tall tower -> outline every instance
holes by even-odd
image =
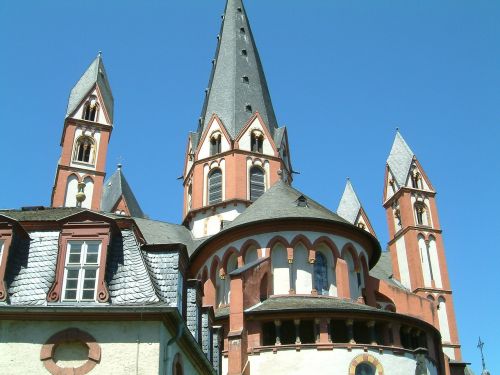
[[[105,173],[105,167],[108,144],[113,126],[113,110],[114,102],[111,90],[100,53],[91,64],[71,91],[61,139],[62,154],[58,163],[52,194],[51,205],[55,207],[73,207],[77,205],[76,196],[79,190],[84,192],[86,198],[80,203],[82,207],[99,211]]]
[[[383,204],[386,211],[389,230],[389,248],[392,256],[394,275],[404,286],[413,292],[429,299],[435,303],[438,323],[442,338],[444,352],[450,359],[460,360],[461,356],[451,288],[448,273],[444,248],[435,197],[436,193],[430,180],[415,155],[398,131],[397,133],[386,166]]]
[[[290,183],[292,176],[286,128],[278,126],[260,59],[244,7],[241,0],[228,0],[224,15],[211,75],[197,131],[189,134],[184,173],[184,223],[188,225],[195,237],[201,237],[217,233],[223,226],[225,221],[232,221],[249,205],[280,179]]]

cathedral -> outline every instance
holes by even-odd
[[[61,153],[52,190],[51,207],[25,207],[14,210],[0,210],[0,365],[3,374],[206,374],[229,375],[301,374],[368,375],[463,375],[472,374],[462,358],[436,195],[431,179],[402,135],[397,132],[385,166],[383,201],[389,233],[387,249],[378,240],[369,219],[349,179],[335,213],[293,186],[293,140],[276,118],[259,54],[242,0],[227,0],[212,70],[197,129],[186,129],[187,137],[183,174],[182,223],[167,223],[146,217],[120,165],[108,178],[105,171],[107,151],[114,126],[114,98],[100,52],[71,90],[62,130]]]

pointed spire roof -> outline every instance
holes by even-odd
[[[87,69],[80,79],[72,89],[70,93],[67,110],[66,117],[70,116],[77,108],[94,87],[96,85],[98,86],[104,101],[104,105],[112,123],[113,121],[113,116],[114,100],[102,59],[101,52],[97,56]]]
[[[107,212],[112,212],[119,201],[123,198],[130,212],[130,216],[142,218],[145,216],[128,183],[126,180],[122,170],[122,167],[119,163],[117,170],[104,185],[101,201],[101,210]]]
[[[406,182],[411,166],[413,159],[415,155],[403,138],[399,131],[397,131],[395,139],[387,161],[388,166],[396,181],[399,187],[404,186]]]
[[[204,105],[202,111],[198,132],[202,133],[207,126],[213,114],[217,114],[222,121],[230,136],[234,139],[254,113],[258,111],[273,137],[277,123],[263,69],[242,0],[228,0],[226,6],[220,33],[218,37],[219,41]]]
[[[348,179],[341,199],[339,205],[337,209],[337,214],[352,224],[354,224],[357,218],[362,207],[360,202],[349,179]]]

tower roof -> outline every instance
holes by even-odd
[[[362,206],[349,179],[347,181],[345,188],[337,210],[337,214],[352,224],[354,224],[356,220],[360,210]]]
[[[145,216],[128,183],[125,178],[120,165],[117,170],[104,185],[101,201],[101,210],[107,212],[112,212],[112,211],[120,200],[122,198],[124,199],[130,214],[130,216],[142,218]]]
[[[228,0],[226,6],[221,29],[218,39],[219,40],[208,89],[202,111],[198,132],[200,133],[207,127],[212,115],[216,113],[222,121],[230,136],[234,139],[255,112],[259,113],[273,136],[277,123],[260,58],[254,40],[242,0]]]
[[[66,117],[70,116],[77,108],[94,87],[96,85],[98,86],[103,99],[105,107],[112,123],[113,119],[113,113],[114,101],[113,97],[100,52],[87,69],[73,88],[70,93],[67,110]]]
[[[399,131],[397,131],[395,139],[387,161],[389,168],[395,179],[398,186],[404,186],[406,182],[407,177],[410,170],[414,154],[413,152],[403,138]]]

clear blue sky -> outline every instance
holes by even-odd
[[[246,0],[246,6],[266,73],[279,123],[288,126],[294,169],[300,172],[293,185],[335,211],[347,176],[351,178],[384,248],[388,239],[382,203],[384,167],[397,126],[416,153],[437,190],[439,206],[464,357],[478,373],[481,364],[476,346],[478,334],[484,339],[487,362],[492,373],[500,373],[494,353],[498,351],[500,295],[497,289],[500,235],[499,205],[496,195],[499,191],[500,91],[500,2],[479,0],[366,1],[308,0]],[[115,124],[108,155],[108,174],[114,171],[119,160],[124,162],[124,172],[145,212],[153,218],[179,223],[182,203],[181,183],[175,179],[181,175],[188,130],[195,130],[213,58],[225,0],[157,1],[50,1],[0,0],[0,108],[2,177],[0,187],[0,208],[16,208],[26,205],[49,205],[51,189],[60,149],[59,144],[69,90],[101,49],[115,99]]]

